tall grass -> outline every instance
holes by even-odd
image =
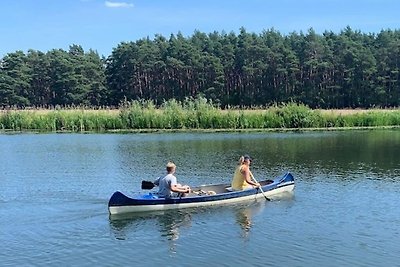
[[[207,99],[199,97],[197,98],[188,98],[181,102],[176,100],[168,100],[158,107],[152,100],[137,100],[123,103],[118,110],[63,109],[51,110],[6,110],[0,111],[0,130],[24,131],[29,130],[52,132],[60,131],[81,132],[100,132],[114,130],[127,130],[192,129],[292,129],[315,128],[354,127],[400,126],[400,110],[389,111],[381,110],[350,114],[346,115],[322,112],[317,110],[313,110],[302,104],[298,104],[293,102],[274,106],[264,109],[251,110],[239,109],[222,109]]]

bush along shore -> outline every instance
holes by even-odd
[[[183,101],[169,100],[164,102],[161,106],[156,106],[152,100],[137,100],[123,103],[118,109],[109,110],[105,109],[90,109],[84,108],[62,109],[42,109],[18,110],[10,109],[0,111],[0,130],[5,131],[74,132],[141,131],[150,131],[170,130],[174,131],[185,130],[233,131],[246,130],[269,130],[334,129],[383,127],[400,127],[400,110],[365,110],[353,112],[346,112],[319,110],[314,110],[302,104],[290,103],[272,106],[267,108],[247,109],[234,108],[222,109],[204,98],[196,98]]]

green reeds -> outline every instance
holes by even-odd
[[[121,120],[114,113],[104,110],[84,110],[75,109],[71,110],[41,110],[37,111],[33,110],[28,111],[24,110],[16,110],[0,111],[0,129],[4,130],[23,131],[30,130],[50,132],[63,131],[81,132],[92,131],[97,132],[122,128]]]
[[[203,97],[189,98],[181,102],[176,100],[168,100],[158,107],[152,100],[137,100],[123,103],[118,110],[111,110],[103,109],[99,110],[81,109],[29,110],[6,110],[0,111],[0,130],[25,131],[29,130],[51,132],[65,131],[74,132],[99,132],[115,130],[151,130],[170,129],[174,130],[209,129],[235,130],[242,129],[292,129],[362,127],[400,126],[400,110],[377,110],[345,114],[313,110],[302,104],[298,104],[293,102],[274,106],[264,109],[223,109]]]

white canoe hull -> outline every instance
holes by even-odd
[[[178,198],[172,198],[167,200],[163,199],[150,199],[141,197],[137,198],[130,198],[117,191],[110,200],[109,205],[109,214],[119,214],[139,212],[156,211],[202,207],[229,204],[267,198],[284,193],[291,193],[294,189],[295,185],[293,176],[289,173],[288,173],[283,176],[274,180],[274,181],[269,184],[263,185],[263,182],[261,182],[264,193],[263,193],[258,189],[252,189],[241,191],[237,191],[231,192],[226,190],[226,185],[223,184],[225,192],[218,192],[214,195],[196,196],[198,195]],[[198,188],[210,189],[214,189],[218,190],[222,185],[209,186],[203,186]]]

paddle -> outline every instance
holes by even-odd
[[[267,201],[271,201],[271,199],[270,199],[266,196],[264,191],[263,190],[261,185],[258,187]],[[251,177],[254,181],[254,182],[259,183],[257,181],[251,172],[250,171]]]
[[[142,189],[152,189],[156,186],[155,185],[153,182],[149,181],[142,181],[141,188]]]

